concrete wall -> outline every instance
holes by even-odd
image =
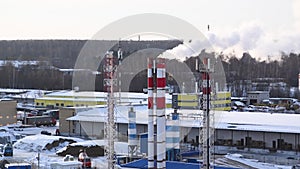
[[[215,136],[217,137],[215,138],[226,140],[228,140],[232,139],[232,131],[228,130],[217,130],[214,132],[216,132]]]
[[[100,139],[104,138],[104,123],[90,122],[77,122],[76,124],[76,128],[75,133],[78,135],[82,136],[86,136],[90,138],[95,138]]]
[[[232,140],[232,144],[234,147],[255,148],[267,149],[288,150],[286,151],[294,150],[294,151],[300,148],[300,138],[299,134],[287,133],[264,132],[252,131],[227,130],[218,130],[216,131],[216,135],[215,142],[216,140],[218,145],[225,144],[223,145],[229,146],[230,140]]]
[[[65,108],[60,108],[59,111],[59,129],[61,134],[67,134],[67,135],[71,133],[74,133],[75,131],[75,123],[70,121],[67,121],[66,119],[75,115],[76,110],[74,108],[70,108],[64,107]]]
[[[0,101],[0,126],[3,126],[11,124],[15,124],[17,121],[17,113],[16,106],[17,102],[15,101]]]
[[[275,141],[275,147],[277,147],[277,139],[281,138],[280,137],[280,133],[273,133],[267,132],[264,134],[266,145],[265,143],[267,149],[268,148],[272,148],[273,146],[273,141]]]

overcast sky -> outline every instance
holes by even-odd
[[[173,1],[155,0],[148,1],[142,0],[109,0],[105,1],[101,0],[0,0],[0,40],[23,39],[89,39],[99,30],[110,23],[127,16],[144,13],[158,13],[171,15],[182,19],[192,24],[205,34],[217,50],[224,51],[228,53],[233,52],[239,53],[243,51],[247,51],[258,56],[275,54],[281,51],[289,52],[293,51],[296,52],[300,51],[300,0],[190,0]],[[210,31],[206,30],[209,23]]]

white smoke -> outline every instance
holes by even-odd
[[[268,56],[274,56],[273,59],[277,59],[281,52],[288,53],[293,52],[300,53],[300,30],[290,29],[292,30],[275,30],[267,31],[261,26],[264,25],[257,22],[251,22],[243,24],[238,28],[230,32],[220,33],[218,34],[210,32],[206,35],[216,51],[219,52],[230,55],[234,53],[237,57],[241,57],[243,52],[249,52],[252,56],[256,58],[260,58],[264,60],[268,58]]]
[[[282,52],[287,54],[291,52],[300,53],[300,8],[299,10],[295,7],[294,18],[299,18],[299,23],[295,22],[294,28],[286,29],[275,28],[271,30],[267,30],[262,23],[255,21],[244,23],[239,27],[230,31],[224,32],[214,32],[210,31],[206,33],[207,40],[192,40],[176,47],[163,53],[160,57],[163,57],[171,59],[177,59],[183,61],[188,57],[195,56],[201,52],[205,47],[207,51],[213,51],[217,53],[223,53],[226,55],[234,55],[237,57],[241,57],[244,52],[248,52],[252,56],[258,59],[259,58],[262,60],[267,60],[272,55],[271,59],[279,59]],[[296,3],[300,5],[300,0],[294,3]]]
[[[192,56],[196,56],[204,49],[208,50],[208,51],[212,49],[212,47],[208,40],[204,39],[200,39],[202,40],[191,40],[187,42],[185,42],[172,49],[166,51],[159,56],[159,57],[171,59],[176,59],[180,61],[183,61]]]

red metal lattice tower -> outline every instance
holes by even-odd
[[[107,158],[107,168],[110,169],[114,169],[115,167],[116,160],[115,159],[115,155],[114,144],[116,136],[115,116],[114,113],[115,104],[114,91],[114,86],[116,86],[117,82],[115,75],[116,66],[114,57],[113,56],[113,52],[107,52],[105,55],[104,76],[105,77],[104,82],[104,88],[107,92],[107,120],[105,124],[105,136],[107,143],[106,147],[105,148],[105,154]]]

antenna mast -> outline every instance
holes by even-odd
[[[116,66],[114,62],[113,52],[111,51],[110,51],[105,54],[105,61],[104,72],[105,76],[104,83],[104,87],[106,88],[107,94],[107,109],[108,107],[107,116],[107,121],[105,124],[105,136],[107,143],[106,147],[105,148],[105,154],[107,158],[107,168],[110,169],[114,169],[116,161],[115,160],[115,155],[114,144],[116,136],[115,116],[114,113],[115,104],[114,91],[114,85],[115,87],[117,81],[114,74],[116,69]]]
[[[202,90],[202,105],[201,107],[203,111],[203,122],[202,129],[200,132],[201,137],[200,138],[200,143],[202,147],[203,164],[202,168],[205,169],[213,169],[213,165],[212,164],[213,160],[212,156],[213,144],[213,137],[210,137],[213,135],[214,129],[213,131],[214,121],[214,116],[213,112],[210,112],[210,108],[211,108],[210,104],[211,96],[211,79],[210,75],[213,71],[210,64],[210,59],[208,58],[204,58],[203,62],[205,67],[204,69],[200,70],[202,74],[202,86],[201,84]]]

